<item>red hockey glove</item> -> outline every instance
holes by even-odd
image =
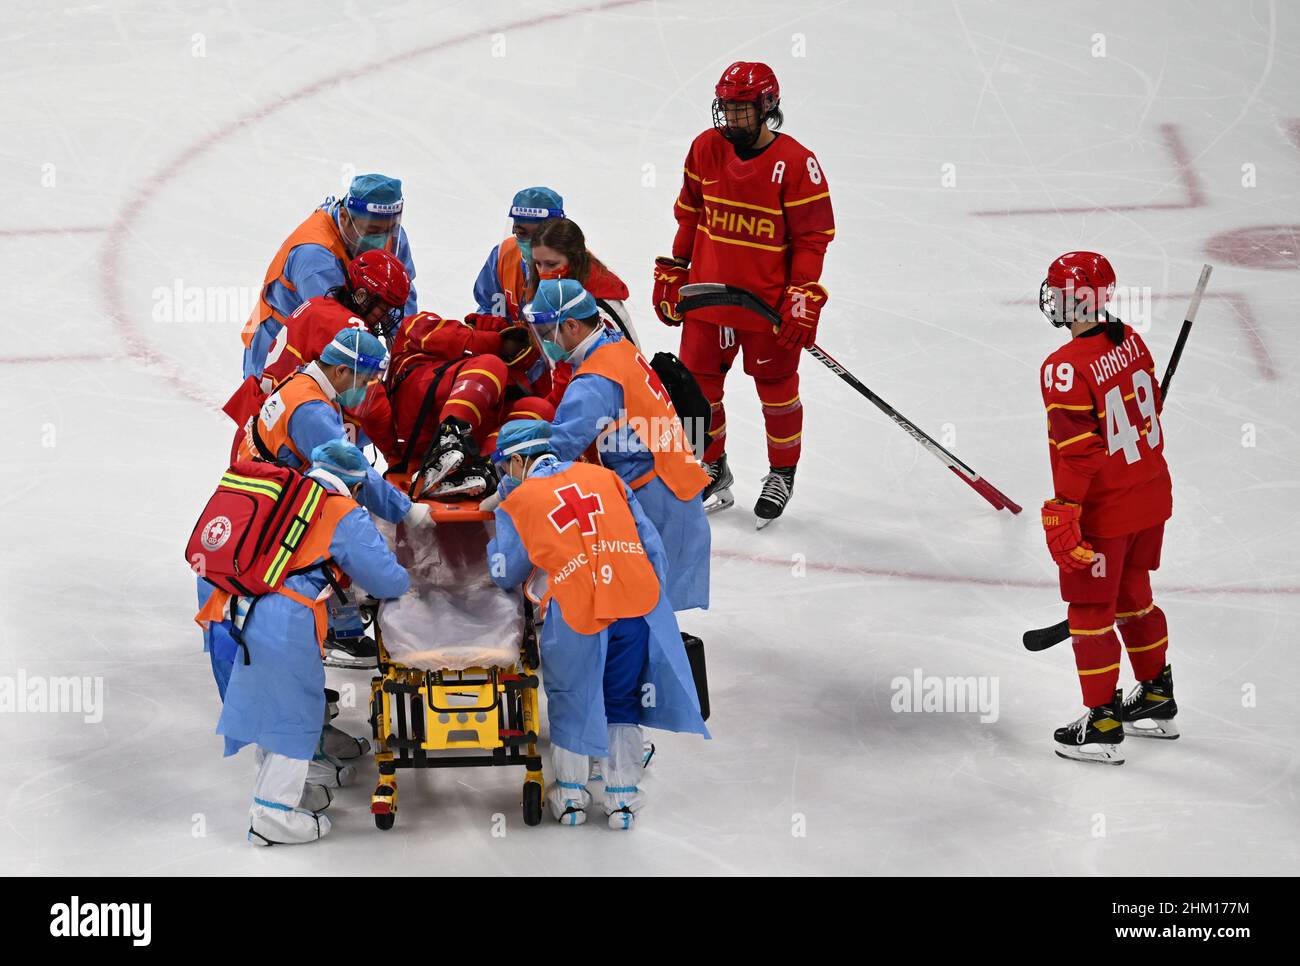
[[[1041,518],[1048,548],[1053,558],[1062,569],[1069,571],[1081,570],[1091,565],[1093,560],[1093,551],[1090,545],[1083,541],[1079,521],[1082,508],[1077,504],[1054,499],[1045,502],[1042,509]]]
[[[780,309],[782,322],[777,332],[777,343],[788,349],[801,349],[815,342],[819,317],[828,297],[826,289],[817,282],[787,285]]]
[[[509,318],[489,313],[471,313],[466,315],[464,321],[479,331],[501,331],[512,324]]]
[[[684,319],[677,311],[677,304],[680,299],[680,288],[686,283],[688,276],[688,264],[684,259],[660,257],[655,260],[653,296],[655,311],[661,321],[670,326],[679,326]]]

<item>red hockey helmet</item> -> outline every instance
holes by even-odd
[[[401,260],[387,250],[376,249],[364,252],[351,260],[347,267],[347,282],[354,309],[363,315],[368,323],[378,329],[380,335],[386,335],[401,319],[411,286],[409,276]],[[377,319],[367,318],[375,308],[383,309],[383,315]]]
[[[1082,305],[1091,316],[1099,313],[1113,295],[1116,282],[1115,271],[1105,256],[1094,252],[1079,251],[1062,254],[1049,265],[1047,276],[1040,286],[1040,310],[1055,327],[1068,327],[1075,318],[1076,309]]]
[[[768,65],[756,62],[736,62],[727,67],[715,87],[715,99],[713,105],[713,126],[734,143],[751,143],[757,139],[761,126],[774,116],[779,116],[780,91],[776,76]],[[728,127],[724,102],[737,102],[754,103],[758,113],[757,124],[753,127],[738,128]]]

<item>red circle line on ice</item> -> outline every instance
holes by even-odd
[[[98,262],[98,281],[110,318],[128,353],[158,374],[183,397],[216,412],[222,403],[183,377],[179,365],[145,338],[130,318],[120,285],[122,255],[131,229],[159,192],[188,166],[241,129],[266,120],[284,108],[352,80],[363,78],[383,69],[406,65],[411,60],[475,40],[485,40],[510,30],[521,30],[586,14],[604,12],[641,3],[646,0],[611,0],[577,9],[531,17],[482,28],[382,58],[329,77],[316,80],[268,104],[258,107],[224,124],[190,144],[125,201],[109,228]]]
[[[646,2],[642,0],[614,0],[604,3],[483,28],[387,57],[328,78],[319,79],[271,103],[237,117],[190,144],[127,199],[106,231],[106,238],[98,260],[98,284],[112,323],[123,341],[129,355],[144,363],[171,385],[180,395],[218,414],[221,403],[184,378],[176,362],[155,348],[137,329],[127,311],[120,283],[122,258],[130,230],[159,192],[189,165],[242,128],[264,121],[284,108],[341,84],[389,67],[404,65],[409,60],[511,29],[523,29],[591,13],[598,13]],[[921,581],[1026,588],[1055,587],[1055,582],[922,573],[810,562],[808,568],[817,572],[833,572]],[[1289,594],[1300,592],[1300,587],[1251,588],[1247,587],[1169,587],[1170,592],[1200,593]],[[785,567],[791,566],[788,559],[745,554],[714,548],[714,557]],[[105,230],[96,227],[76,230],[95,231]]]

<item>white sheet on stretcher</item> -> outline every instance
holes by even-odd
[[[415,531],[415,540],[407,540],[404,526],[394,548],[400,561],[411,575],[411,589],[402,598],[382,604],[378,619],[386,651],[393,662],[422,670],[461,669],[476,666],[514,667],[518,659],[523,624],[521,599],[497,588],[488,575],[486,548],[491,523],[453,523]],[[392,530],[385,534],[392,542]]]

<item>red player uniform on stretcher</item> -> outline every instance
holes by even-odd
[[[483,471],[476,458],[493,450],[497,429],[509,419],[552,419],[555,404],[546,397],[563,391],[563,383],[548,376],[539,383],[531,383],[526,375],[538,357],[528,332],[494,315],[472,315],[465,321],[445,319],[429,311],[404,319],[393,341],[392,360],[385,381],[371,385],[362,427],[380,449],[394,475],[412,477],[446,436],[462,439],[463,471],[455,475],[443,473],[452,489],[444,488],[439,496],[478,495],[456,489],[457,478],[472,470]]]

